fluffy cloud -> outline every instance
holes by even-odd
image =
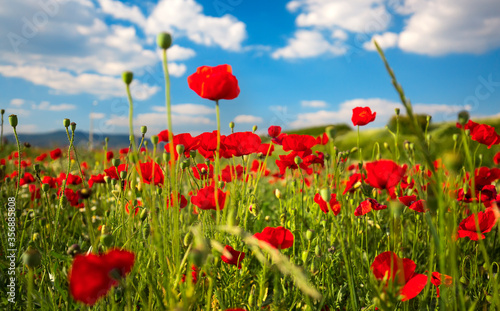
[[[77,109],[75,105],[63,103],[64,104],[54,105],[51,104],[47,101],[43,101],[38,105],[34,104],[30,107],[34,110],[38,110],[55,111],[64,111]]]
[[[17,98],[10,100],[10,105],[12,106],[19,107],[26,103],[26,100]]]
[[[106,115],[103,113],[101,113],[93,112],[89,114],[89,118],[94,119],[101,119],[105,118]]]
[[[44,67],[26,66],[0,66],[0,74],[6,77],[21,78],[31,82],[35,84],[49,87],[59,93],[64,94],[73,94],[88,93],[96,95],[102,98],[106,98],[111,96],[120,97],[124,96],[124,92],[123,81],[119,78],[94,74],[86,74],[74,75],[70,73],[56,70],[48,69]],[[135,99],[142,100],[149,98],[161,89],[157,86],[150,86],[134,80],[131,85],[131,90]]]
[[[376,50],[375,46],[373,42],[373,41],[377,41],[378,45],[383,49],[393,48],[393,47],[397,46],[398,38],[398,34],[391,32],[386,32],[386,33],[374,35],[370,41],[366,42],[363,44],[363,48],[367,50],[374,51]]]
[[[144,27],[146,23],[146,19],[139,8],[136,6],[128,6],[119,1],[107,0],[98,0],[98,1],[103,12],[112,16],[117,19],[121,19],[128,20],[142,27]]]
[[[256,124],[264,122],[262,121],[264,120],[260,117],[251,115],[239,115],[234,118],[234,122],[237,123],[247,123]]]
[[[331,42],[327,41],[319,31],[303,30],[299,30],[295,33],[295,37],[288,40],[288,44],[286,47],[278,49],[272,53],[272,57],[276,59],[281,58],[308,58],[318,56],[323,54],[340,55],[345,53],[346,49],[340,41]]]
[[[345,123],[352,125],[351,119],[352,115],[352,109],[356,107],[369,107],[372,111],[377,113],[375,121],[368,126],[378,127],[384,126],[395,113],[394,109],[399,107],[404,115],[404,107],[398,102],[394,102],[389,100],[377,98],[370,98],[368,99],[355,99],[346,101],[340,104],[338,110],[321,110],[316,112],[310,113],[299,114],[296,120],[288,125],[293,128],[297,128],[310,127],[314,125],[323,125],[339,123]],[[464,107],[456,105],[432,104],[413,104],[413,109],[415,113],[428,114],[432,116],[434,121],[441,121],[453,119],[459,111],[464,109]]]
[[[446,0],[418,1],[412,0],[405,11],[412,14],[408,20],[406,26],[400,35],[399,46],[404,51],[430,55],[442,55],[452,53],[470,53],[479,54],[500,47],[500,3],[496,0],[480,0],[476,1],[458,0]]]
[[[161,0],[156,6],[147,20],[145,31],[150,35],[155,35],[162,31],[169,31],[176,37],[186,37],[190,40],[198,44],[209,46],[218,46],[227,50],[240,50],[242,42],[247,38],[246,25],[231,15],[225,15],[221,17],[215,17],[204,15],[202,6],[193,0]]]

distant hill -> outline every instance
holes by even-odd
[[[33,134],[18,134],[21,144],[28,142],[32,147],[47,148],[53,148],[65,146],[69,144],[66,132],[63,130],[49,133]],[[109,137],[108,146],[110,148],[121,148],[129,146],[129,135],[125,134],[93,134],[94,147],[98,147],[103,146],[105,137]],[[89,139],[89,132],[77,131],[75,133],[75,145],[81,147],[88,147]],[[14,134],[10,134],[5,136],[5,137],[9,143],[15,142]]]

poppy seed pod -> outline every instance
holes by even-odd
[[[5,109],[0,109],[0,114],[3,116],[5,113]]]
[[[234,130],[235,124],[232,120],[229,124],[229,126],[232,130],[233,128]]]
[[[176,145],[176,150],[179,155],[183,154],[185,149],[185,146],[183,144],[180,144]]]
[[[169,48],[172,44],[172,37],[169,33],[165,32],[162,32],[157,35],[157,43],[158,47],[165,50]]]
[[[106,247],[110,247],[113,243],[113,236],[110,234],[102,234],[100,237],[100,241],[102,245]]]
[[[23,262],[27,267],[31,269],[36,267],[40,265],[41,263],[42,257],[39,251],[31,246],[29,246],[27,250],[24,252],[22,256]]]
[[[252,132],[255,133],[256,132],[258,128],[257,125],[254,125],[252,128]]]
[[[130,84],[133,80],[133,72],[127,71],[126,71],[122,73],[122,80],[123,80],[125,84],[130,85]]]
[[[13,114],[9,116],[9,121],[10,125],[14,128],[16,128],[18,124],[18,120],[17,115],[16,115]]]
[[[151,135],[151,142],[154,144],[152,145],[157,145],[159,141],[159,137],[157,135],[153,135],[152,137]]]
[[[69,127],[71,122],[70,119],[66,118],[63,120],[63,124],[65,128],[68,128]]]
[[[141,126],[140,131],[141,129],[141,134],[143,134],[143,135],[147,133],[147,126]]]
[[[74,122],[70,122],[72,123],[70,124],[72,132],[74,132],[76,129],[76,125],[78,125]]]

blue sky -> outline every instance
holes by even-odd
[[[228,123],[235,120],[237,131],[250,130],[254,124],[263,132],[270,125],[279,125],[286,129],[336,123],[350,123],[351,110],[357,106],[370,106],[378,115],[372,127],[383,127],[399,105],[398,98],[382,63],[371,42],[375,38],[386,51],[386,55],[417,112],[430,113],[435,121],[454,120],[458,111],[468,109],[475,118],[500,114],[500,3],[496,0],[357,0],[353,1],[319,0],[266,1],[260,0],[170,0],[148,1],[86,0],[25,0],[10,2],[0,8],[0,106],[8,114],[18,114],[20,133],[48,132],[63,128],[62,120],[67,117],[78,124],[77,129],[88,131],[92,112],[94,133],[128,133],[128,105],[120,73],[129,69],[136,75],[132,84],[135,112],[134,125],[138,133],[140,125],[148,125],[150,135],[167,128],[164,99],[164,83],[159,54],[155,41],[157,32],[170,31],[175,43],[168,51],[175,133],[188,132],[195,134],[216,129],[214,103],[200,98],[187,87],[187,76],[203,65],[230,64],[239,82],[241,92],[239,98],[220,102],[223,133],[229,132]]]

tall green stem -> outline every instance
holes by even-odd
[[[17,203],[17,199],[20,186],[21,174],[21,151],[20,144],[18,136],[16,129],[16,127],[13,127],[13,130],[17,145],[18,155],[18,171],[17,169],[18,177],[18,183],[16,188],[15,197]]]
[[[130,85],[126,83],[126,88],[127,96],[129,103],[129,132],[132,148],[132,153],[134,157],[135,161],[136,145],[133,129],[133,101],[130,90]]]

